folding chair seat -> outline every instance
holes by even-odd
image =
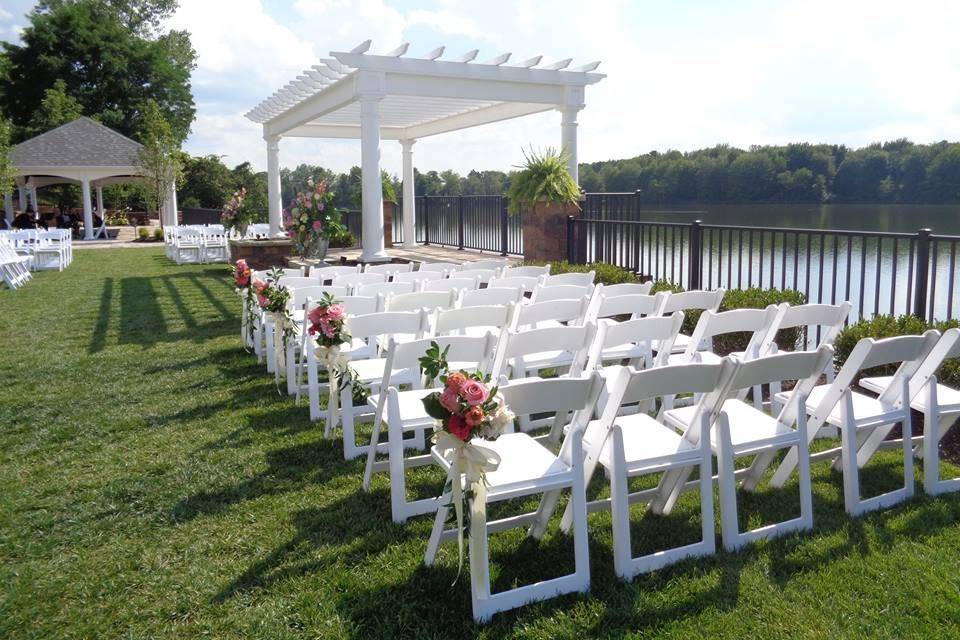
[[[482,501],[482,505],[472,505],[468,542],[473,616],[477,622],[484,622],[496,613],[519,607],[530,602],[587,590],[590,582],[582,444],[582,433],[596,403],[602,381],[598,375],[584,378],[528,381],[502,388],[500,392],[508,408],[519,416],[551,412],[561,431],[569,418],[569,431],[557,455],[523,433],[506,433],[494,441],[475,440],[478,445],[492,450],[500,459],[497,470],[487,473],[483,493],[478,492],[474,500]],[[561,492],[570,491],[575,565],[573,573],[491,594],[488,538],[492,533],[530,524],[529,535],[535,539],[542,538]],[[428,565],[433,565],[440,543],[457,537],[457,530],[445,527],[451,507],[451,494],[444,494],[440,499],[424,561]],[[523,497],[542,495],[540,505],[536,512],[489,521],[486,516],[486,505]],[[435,447],[431,452],[434,460],[451,474],[451,463]],[[459,477],[449,477],[450,482],[465,482]]]
[[[725,289],[719,287],[717,290],[711,291],[696,290],[669,294],[661,310],[661,315],[668,315],[677,311],[683,311],[689,317],[689,311],[708,311],[717,312],[719,308],[725,293]],[[691,337],[681,333],[674,345],[674,353],[683,353],[689,345]],[[702,348],[707,349],[709,345],[702,345]]]
[[[589,423],[583,439],[585,484],[589,483],[598,464],[603,466],[610,480],[610,498],[588,502],[587,511],[610,509],[613,521],[614,567],[619,578],[629,580],[639,573],[651,571],[687,558],[712,554],[715,550],[712,462],[709,433],[720,407],[728,396],[731,379],[739,363],[729,357],[719,363],[675,365],[642,371],[618,366],[610,368],[606,383],[609,395],[598,420]],[[672,487],[666,479],[695,468],[700,472],[696,485],[700,494],[701,539],[696,542],[636,557],[632,553],[630,529],[630,503],[649,502]],[[652,406],[658,398],[692,392],[700,399],[691,409],[689,435],[681,435],[674,429],[644,412],[624,416],[622,409],[629,405]],[[658,487],[630,493],[629,478],[661,473],[666,474]],[[576,522],[572,507],[568,505],[561,520],[561,529],[567,531]]]
[[[432,391],[426,385],[428,381],[422,378],[413,382],[413,389],[400,391],[395,375],[407,371],[419,371],[419,359],[435,341],[441,350],[449,348],[448,359],[452,362],[471,362],[474,370],[484,374],[488,372],[495,345],[495,336],[489,334],[482,337],[458,336],[442,336],[401,343],[389,340],[379,392],[368,397],[368,405],[374,409],[374,422],[371,443],[367,450],[367,460],[363,484],[364,490],[369,491],[373,473],[388,471],[390,476],[391,510],[394,523],[404,523],[409,517],[435,511],[438,505],[439,497],[407,501],[405,469],[432,464],[431,454],[404,457],[405,447],[424,448],[425,430],[433,428],[434,420],[427,414],[420,400]],[[380,443],[380,435],[384,421],[387,426],[386,445],[388,460],[376,461],[376,454],[383,449]],[[404,438],[409,433],[415,434],[411,440]]]
[[[809,458],[815,461],[840,457],[833,465],[843,472],[845,509],[849,514],[856,516],[871,510],[888,507],[914,495],[913,448],[909,381],[939,340],[938,332],[931,330],[920,336],[902,336],[880,340],[865,338],[857,343],[832,383],[813,387],[804,405],[809,418],[808,440],[812,440],[823,425],[828,424],[838,428],[841,434],[841,447],[818,452]],[[903,448],[904,487],[866,499],[861,499],[859,472],[874,455],[897,423],[901,424],[903,437],[896,442]],[[875,399],[853,390],[852,385],[861,370],[898,364],[897,371]],[[799,462],[803,463],[804,453],[793,448],[787,454],[772,478],[773,486],[782,486]],[[786,393],[775,394],[775,399],[782,404],[786,401]]]

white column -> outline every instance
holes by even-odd
[[[91,200],[91,196],[90,183],[88,178],[85,177],[81,179],[81,197],[83,210],[85,237],[86,240],[94,240],[93,215],[93,210]]]
[[[562,117],[561,123],[562,137],[561,148],[568,156],[568,170],[574,181],[578,184],[577,131],[577,116],[579,109],[571,107],[565,107],[561,109]]]
[[[412,148],[417,140],[401,140],[403,165],[402,182],[402,201],[403,235],[404,239],[403,248],[412,248],[416,246],[415,225],[415,186]]]
[[[4,193],[4,201],[5,217],[7,224],[7,228],[11,227],[14,216],[12,193],[12,188]]]
[[[174,181],[172,181],[168,187],[168,191],[166,199],[167,217],[165,224],[172,226],[178,226],[178,206],[176,189],[176,185]]]
[[[279,136],[270,136],[265,138],[267,145],[268,198],[269,232],[272,237],[279,237],[283,235],[282,228],[282,198],[280,176],[279,153]]]
[[[106,218],[105,209],[103,201],[103,195],[102,186],[96,186],[97,210],[97,215],[100,217],[102,226],[104,231],[104,238],[109,240],[109,235],[106,231]]]
[[[18,192],[19,210],[21,213],[25,211],[27,207],[27,189],[25,185],[21,184],[17,187]]]
[[[36,186],[30,186],[28,190],[28,194],[30,202],[33,209],[35,218],[39,218],[39,208],[38,204]]]
[[[381,170],[380,165],[379,97],[360,97],[361,116],[361,159],[362,181],[362,249],[361,260],[365,262],[380,262],[388,260],[389,256],[384,249],[384,231]]]

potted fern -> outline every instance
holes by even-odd
[[[512,177],[508,193],[510,214],[515,214],[523,208],[524,259],[530,261],[553,261],[565,259],[567,248],[567,217],[578,214],[581,191],[567,169],[568,155],[549,147],[541,152],[534,151],[524,152],[524,163],[518,167],[520,171]]]

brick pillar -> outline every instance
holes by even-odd
[[[579,216],[580,210],[577,205],[540,202],[534,208],[523,210],[523,240],[525,261],[554,262],[567,260],[567,216]]]
[[[393,248],[392,232],[392,228],[396,203],[385,200],[383,202],[383,215],[384,223],[383,227],[384,237],[384,248]]]

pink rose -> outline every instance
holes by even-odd
[[[450,388],[446,388],[441,395],[439,401],[442,406],[449,411],[454,412],[459,409],[459,401],[457,392]]]
[[[469,405],[474,406],[481,404],[485,401],[488,395],[488,388],[482,383],[475,380],[468,380],[462,387],[460,392],[463,396]]]
[[[327,307],[327,316],[331,321],[335,322],[343,319],[345,312],[343,306],[340,304],[335,304]]]
[[[322,224],[320,220],[315,220],[312,224],[312,226],[313,230],[318,231],[322,228]]]
[[[467,380],[465,375],[458,371],[449,374],[446,382],[446,386],[448,389],[452,389],[458,394]]]
[[[257,297],[259,306],[262,308],[266,308],[269,304],[269,299],[266,297],[262,295],[258,295]]]
[[[322,333],[328,338],[333,338],[334,334],[333,328],[330,323],[326,318],[322,318],[319,323]]]
[[[482,423],[485,418],[485,415],[482,409],[478,406],[473,406],[465,413],[465,422],[471,427],[475,427]]]
[[[466,422],[464,417],[458,414],[453,414],[448,420],[447,425],[447,429],[451,434],[465,442],[468,440],[471,431],[471,427]]]
[[[319,324],[320,320],[324,317],[324,311],[322,307],[315,307],[310,310],[307,316],[308,320],[314,325]]]

